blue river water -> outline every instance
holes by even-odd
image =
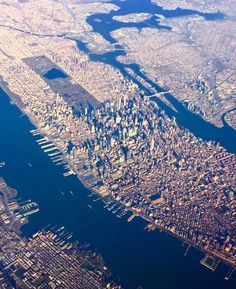
[[[0,161],[6,161],[6,166],[0,169],[0,173],[6,180],[9,185],[17,189],[22,200],[29,199],[35,200],[40,205],[40,212],[30,217],[30,223],[23,227],[23,233],[29,236],[41,228],[49,224],[65,226],[67,230],[73,232],[75,240],[91,244],[91,247],[101,253],[116,279],[121,281],[124,287],[128,289],[136,289],[139,285],[146,289],[235,289],[236,276],[226,282],[223,277],[228,268],[221,264],[216,272],[212,273],[201,265],[199,263],[202,253],[192,248],[184,258],[185,247],[182,247],[180,242],[167,234],[155,231],[149,233],[144,230],[145,222],[140,219],[134,219],[131,223],[127,223],[127,217],[119,219],[111,213],[104,209],[101,201],[95,202],[89,196],[90,192],[84,187],[75,176],[63,177],[64,168],[54,165],[48,157],[39,147],[29,131],[34,128],[27,118],[15,106],[11,105],[6,94],[0,89]],[[99,33],[111,43],[116,43],[109,33],[115,29],[126,26],[140,28],[151,25],[159,29],[168,29],[168,27],[161,27],[156,16],[142,24],[131,23],[125,24],[112,20],[112,16],[143,12],[161,14],[167,17],[174,17],[194,14],[203,16],[210,21],[216,19],[223,20],[225,16],[220,13],[206,14],[195,11],[178,9],[169,11],[152,4],[150,0],[138,0],[120,1],[116,0],[112,2],[121,8],[108,14],[94,14],[87,19],[88,23],[92,26],[95,32]],[[168,100],[176,107],[177,113],[167,107],[160,100],[156,100],[161,107],[171,116],[175,116],[179,125],[186,127],[196,135],[204,139],[220,142],[227,150],[236,153],[236,136],[235,131],[225,124],[222,128],[217,128],[189,111],[171,95],[167,95]],[[126,76],[132,78],[125,70],[125,65],[118,61],[116,57],[126,52],[119,50],[101,55],[91,54],[85,43],[77,41],[79,48],[90,55],[91,60],[108,63],[116,67]],[[144,77],[137,64],[133,64],[128,67],[134,70],[140,77]],[[152,83],[157,89],[162,90],[158,85]],[[74,192],[74,196],[70,194],[70,190]]]

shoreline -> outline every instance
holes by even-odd
[[[6,202],[13,201],[15,201],[18,206],[20,206],[16,198],[18,195],[18,191],[7,184],[4,178],[0,176],[0,192],[4,193],[3,194],[3,196]],[[18,236],[22,238],[23,238],[26,242],[27,238],[22,232],[21,228],[29,223],[28,217],[26,215],[23,219],[15,220],[12,217],[11,220],[13,224],[12,225],[14,229],[14,231]]]

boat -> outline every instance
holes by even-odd
[[[0,162],[0,168],[5,166],[6,163],[3,161],[4,162]]]

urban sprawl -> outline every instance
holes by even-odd
[[[61,21],[57,22],[58,31],[54,32],[55,23],[39,20],[33,21],[34,33],[28,31],[27,23],[23,23],[19,30],[13,27],[15,23],[5,24],[0,27],[0,59],[1,73],[0,84],[13,101],[29,118],[36,128],[32,132],[37,138],[38,143],[55,164],[63,164],[67,169],[64,176],[77,175],[82,183],[105,202],[107,208],[120,217],[126,212],[130,212],[129,221],[138,216],[147,221],[149,230],[159,229],[176,237],[189,245],[197,248],[205,253],[202,263],[214,271],[219,261],[228,265],[232,269],[225,278],[229,278],[236,265],[236,194],[235,179],[236,156],[228,152],[218,144],[211,141],[203,141],[184,128],[179,126],[174,118],[169,118],[153,99],[146,95],[140,87],[146,87],[151,91],[144,79],[139,87],[139,76],[133,77],[133,81],[124,77],[118,69],[101,62],[91,61],[87,55],[79,50],[74,40],[57,37],[57,32],[65,31],[65,27],[60,31]],[[44,254],[45,250],[53,255],[60,243],[54,233],[41,231],[35,235],[22,252],[21,263],[32,252],[36,254],[34,245],[41,241],[42,247],[39,252],[36,268],[48,259]],[[77,265],[82,268],[76,259],[76,251],[72,245],[66,245],[65,249],[60,247],[61,253],[54,258],[64,258],[65,262],[75,262],[75,276]],[[98,274],[88,274],[88,280],[92,280],[94,288],[100,288]],[[154,95],[168,103],[163,95],[151,88]],[[204,83],[196,79],[199,90],[205,93]],[[102,6],[110,11],[115,8],[109,3]],[[24,274],[31,272],[26,261]],[[73,248],[72,253],[65,253],[69,246]],[[19,9],[13,11],[18,18]],[[21,246],[23,240],[13,246]],[[18,269],[9,265],[11,270]],[[95,35],[98,43],[101,39]],[[54,271],[50,269],[52,273],[52,285]],[[22,274],[21,270],[15,275]]]

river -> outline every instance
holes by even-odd
[[[40,212],[30,217],[30,223],[23,227],[23,233],[28,236],[49,224],[62,225],[74,233],[74,238],[83,243],[90,243],[91,247],[102,254],[108,266],[113,273],[114,277],[121,281],[124,287],[128,289],[136,289],[139,285],[146,289],[235,289],[236,276],[227,282],[223,278],[227,269],[222,263],[214,274],[199,264],[202,253],[191,248],[188,255],[184,257],[185,247],[182,247],[180,242],[167,234],[155,231],[149,233],[144,230],[145,222],[140,219],[134,219],[131,223],[127,223],[127,217],[119,219],[105,209],[101,201],[95,202],[89,196],[90,192],[85,188],[75,176],[63,177],[64,168],[54,165],[48,157],[39,147],[29,131],[34,128],[25,115],[23,117],[17,107],[11,105],[6,94],[0,89],[0,161],[6,161],[6,166],[0,169],[0,173],[5,179],[8,184],[18,190],[20,198],[24,200],[29,198],[37,202],[40,207]],[[112,2],[121,8],[108,14],[94,14],[87,19],[88,23],[92,26],[94,31],[100,34],[113,45],[115,41],[110,34],[112,30],[127,26],[140,28],[153,25],[158,29],[169,27],[162,27],[154,17],[144,23],[123,24],[112,20],[113,16],[142,12],[160,14],[166,17],[171,17],[196,14],[205,17],[210,21],[214,19],[224,19],[221,13],[206,14],[195,11],[178,9],[169,11],[152,4],[150,0],[136,1],[138,0],[120,1],[116,0]],[[159,101],[159,105],[171,116],[175,116],[180,125],[188,128],[196,135],[207,140],[214,140],[220,142],[228,151],[235,152],[235,132],[225,124],[223,128],[217,128],[187,110],[171,95],[166,95],[177,110],[177,114]],[[77,45],[85,52],[89,53],[92,60],[105,62],[116,67],[126,76],[132,78],[125,70],[125,65],[115,59],[125,51],[117,51],[104,54],[91,54],[85,44],[78,40]],[[132,69],[142,77],[138,64],[127,66]],[[70,194],[71,189],[75,196]]]

